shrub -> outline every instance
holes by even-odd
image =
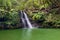
[[[40,21],[39,20],[41,21],[45,18],[43,17],[45,13],[43,12],[39,12],[35,14],[34,13],[32,19],[36,21]]]

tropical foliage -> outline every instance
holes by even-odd
[[[0,24],[13,25],[17,26],[15,25],[20,23],[19,13],[18,15],[18,10],[21,10],[26,11],[30,19],[30,20],[34,21],[39,24],[39,26],[48,27],[60,27],[60,0],[0,0]],[[4,20],[3,21],[3,19],[4,19]],[[41,24],[42,25],[40,25],[40,24]]]

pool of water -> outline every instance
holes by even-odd
[[[0,30],[0,40],[60,40],[60,29],[16,29],[14,30]]]

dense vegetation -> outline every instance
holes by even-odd
[[[18,10],[22,10],[26,12],[28,15],[30,19],[31,20],[33,20],[31,21],[37,24],[39,25],[37,26],[44,27],[51,27],[49,28],[56,27],[54,28],[60,27],[60,10],[59,12],[60,8],[60,0],[0,0],[0,27],[5,28],[3,27],[14,28],[21,26],[20,22],[20,18],[18,12]],[[20,25],[19,26],[19,24],[20,24]]]

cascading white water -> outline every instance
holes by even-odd
[[[26,13],[24,11],[23,13],[25,17],[25,19],[29,28],[33,28],[31,23],[28,18]]]
[[[26,28],[26,24],[24,16],[22,10],[21,13],[21,19],[22,23],[24,26],[24,28]]]

